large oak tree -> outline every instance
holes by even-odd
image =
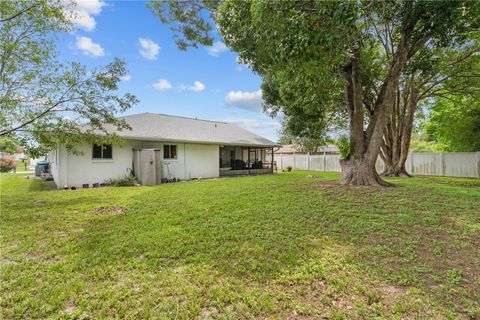
[[[451,101],[457,109],[469,109],[468,105],[464,103],[465,97],[470,101],[474,101],[480,91],[480,45],[478,41],[478,32],[471,34],[462,41],[457,41],[449,47],[444,47],[433,50],[429,48],[423,49],[410,61],[402,75],[396,89],[395,98],[393,102],[393,111],[388,118],[384,133],[380,155],[385,164],[384,176],[410,176],[405,167],[405,163],[407,158],[416,114],[420,107],[426,110],[439,99]],[[387,47],[392,42],[386,38],[383,42]]]
[[[478,29],[480,3],[473,1],[343,1],[339,2],[319,1],[248,1],[236,0],[214,1],[191,0],[182,2],[168,1],[152,1],[149,6],[165,23],[170,23],[177,32],[177,42],[182,49],[198,44],[212,44],[211,28],[206,19],[207,13],[217,23],[219,31],[227,46],[238,53],[240,60],[249,64],[254,72],[262,76],[264,99],[269,109],[281,111],[288,116],[302,114],[313,106],[322,120],[336,108],[346,107],[349,121],[350,151],[346,159],[341,161],[342,173],[342,183],[346,185],[387,185],[377,174],[375,166],[382,144],[385,127],[392,113],[396,90],[401,76],[409,62],[421,50],[435,50],[465,38],[467,33]],[[393,40],[391,59],[383,59],[386,63],[376,63],[375,58],[381,44],[374,32],[377,25],[388,25]],[[363,99],[369,94],[366,89],[371,87],[369,71],[381,76],[374,98],[368,105]],[[345,92],[343,103],[339,103],[340,92]],[[372,70],[372,65],[376,66],[377,70]]]

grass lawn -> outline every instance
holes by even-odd
[[[269,176],[244,177],[186,182],[151,187],[105,188],[70,191],[55,190],[52,182],[24,179],[22,175],[0,174],[1,198],[1,282],[0,319],[20,318],[91,319],[107,318],[210,319],[320,319],[425,319],[480,319],[480,180],[426,177],[391,179],[399,187],[386,189],[370,188],[345,188],[337,185],[338,174],[297,171]],[[319,178],[306,178],[311,173]]]

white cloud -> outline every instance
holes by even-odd
[[[217,56],[224,52],[228,50],[228,49],[224,43],[220,41],[217,41],[211,46],[207,48],[208,53],[213,56]]]
[[[67,15],[69,19],[77,29],[78,28],[82,29],[86,31],[92,31],[95,29],[96,23],[94,16],[99,15],[102,9],[106,4],[100,0],[80,0],[76,1],[66,0],[67,5],[69,10],[68,9]]]
[[[189,90],[197,92],[203,91],[205,89],[205,85],[199,81],[195,81],[193,84],[193,86],[188,87],[187,90]]]
[[[227,104],[234,106],[238,108],[256,112],[262,112],[262,94],[261,89],[257,91],[251,92],[235,91],[231,91],[226,95],[225,100]]]
[[[120,77],[121,82],[122,81],[126,81],[125,82],[130,80],[131,78],[131,76],[127,74],[128,75],[126,75],[122,77]]]
[[[141,38],[139,38],[140,54],[142,57],[148,60],[156,60],[159,52],[161,48],[158,44],[153,41],[149,39]]]
[[[167,90],[172,88],[172,86],[170,82],[168,80],[164,79],[160,79],[160,80],[152,85],[154,89],[161,90]]]
[[[100,44],[93,42],[91,38],[85,37],[81,36],[83,37],[78,37],[76,38],[76,42],[75,44],[77,49],[78,49],[85,55],[93,57],[100,57],[105,55],[104,49],[102,48]]]
[[[186,86],[182,84],[181,83],[178,87],[178,89],[182,91],[184,90],[188,90],[192,91],[199,92],[204,90],[206,86],[201,82],[196,80],[192,86]]]
[[[189,91],[190,90],[197,92],[203,91],[205,89],[205,85],[199,81],[195,81],[193,86],[189,87]]]

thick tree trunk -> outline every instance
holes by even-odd
[[[399,161],[393,165],[389,165],[385,164],[384,170],[381,174],[382,176],[393,177],[413,177],[407,171],[405,167],[405,161]]]
[[[400,95],[400,87],[397,88],[397,98],[393,106],[394,110],[385,127],[383,141],[380,156],[384,162],[384,170],[381,175],[385,176],[400,177],[412,177],[407,171],[405,165],[408,154],[413,127],[414,117],[418,101],[418,93],[413,89],[414,83],[413,76],[408,83],[404,87],[404,92]]]
[[[340,160],[342,174],[341,185],[364,186],[391,186],[391,184],[381,179],[378,174],[375,168],[375,165],[372,165],[363,159],[354,159],[350,160]]]
[[[345,67],[344,72],[347,82],[346,99],[348,108],[350,123],[350,138],[351,148],[350,153],[347,159],[341,161],[342,177],[341,184],[346,185],[387,186],[391,185],[380,178],[375,168],[375,164],[379,155],[383,140],[383,131],[390,115],[393,102],[400,75],[407,62],[408,56],[408,51],[406,47],[406,40],[403,39],[395,56],[391,69],[382,86],[374,105],[370,111],[370,116],[369,123],[365,131],[364,126],[365,107],[363,99],[363,93],[361,72],[360,55],[360,51],[354,51],[351,63]]]

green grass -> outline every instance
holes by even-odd
[[[390,179],[398,188],[340,188],[337,174],[294,171],[270,176],[244,177],[186,182],[149,187],[101,188],[70,191],[56,190],[51,182],[24,179],[22,175],[0,174],[1,198],[1,283],[0,318],[98,319],[102,318],[215,319],[248,319],[252,318],[287,319],[415,319],[419,318],[480,319],[480,180],[453,178],[418,177],[411,179]],[[320,178],[306,178],[310,173]]]

